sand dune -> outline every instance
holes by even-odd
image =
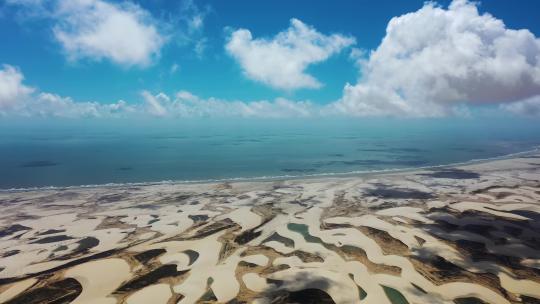
[[[135,187],[109,187],[0,193],[3,211],[0,215],[0,303],[11,303],[235,303],[540,303],[540,157],[529,157],[500,160],[453,168],[389,174],[340,178],[234,183],[154,185]]]

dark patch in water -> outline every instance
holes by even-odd
[[[190,266],[198,259],[199,255],[199,253],[193,250],[187,250],[182,252],[188,255],[189,259],[188,266]]]
[[[304,224],[289,223],[287,226],[288,229],[295,232],[300,233],[304,238],[306,242],[323,244],[324,246],[324,242],[320,238],[313,236],[309,233],[308,226]]]
[[[218,301],[217,298],[210,287],[210,286],[213,282],[213,278],[209,277],[207,281],[207,291],[201,296],[197,302],[198,303],[214,303]]]
[[[167,251],[164,249],[152,249],[137,254],[133,257],[142,264],[146,264],[147,263],[151,260],[161,255]]]
[[[480,148],[476,148],[462,147],[452,147],[454,148],[449,148],[449,150],[459,151],[476,152],[484,152],[485,150]]]
[[[384,185],[380,185],[375,189],[371,189],[366,191],[366,196],[372,196],[380,198],[407,199],[428,199],[435,198],[433,194],[413,189],[395,188],[390,188]]]
[[[285,168],[280,170],[283,172],[290,173],[310,173],[318,171],[316,169],[308,168]]]
[[[364,289],[359,286],[356,287],[358,287],[359,295],[359,299],[361,300],[365,299],[366,296],[367,298],[367,293]]]
[[[357,149],[357,151],[366,152],[377,152],[396,153],[418,153],[427,152],[426,150],[417,148],[393,148],[387,147],[389,148],[361,148]]]
[[[195,222],[202,222],[208,220],[209,217],[206,215],[189,215],[188,217]]]
[[[48,167],[56,166],[59,165],[58,163],[50,161],[43,160],[39,160],[37,161],[31,161],[20,164],[20,167],[29,168]]]
[[[317,166],[316,167],[336,165],[357,166],[371,167],[378,166],[390,166],[394,167],[397,166],[416,167],[426,165],[429,163],[424,160],[414,160],[416,159],[406,160],[403,159],[399,160],[380,160],[372,159],[370,160],[346,160],[340,161],[336,160],[332,161],[318,163],[313,166]]]
[[[54,304],[65,304],[70,303],[80,295],[82,291],[82,286],[76,279],[68,278],[63,280],[52,283],[45,286],[29,290],[4,303],[7,304],[18,304],[22,303],[29,304],[47,303]]]
[[[392,304],[409,304],[409,303],[405,297],[398,291],[395,289],[382,285],[381,285],[386,295],[389,299]]]
[[[117,170],[122,171],[129,171],[133,170],[133,167],[120,167],[118,168],[117,169]]]
[[[335,154],[328,154],[328,156],[333,157],[344,157],[344,154],[337,153]]]
[[[1,230],[0,231],[0,237],[3,237],[11,235],[17,232],[29,230],[32,228],[17,224],[15,224],[13,225],[8,227],[8,228]]]
[[[480,174],[479,174],[475,172],[458,169],[444,169],[446,170],[442,170],[431,173],[422,174],[420,175],[436,178],[457,179],[476,179],[480,177]]]
[[[357,151],[364,152],[386,152],[390,150],[383,148],[359,148],[361,149],[357,149]]]

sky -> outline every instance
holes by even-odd
[[[472,2],[464,0],[434,1],[286,1],[133,0],[129,1],[83,0],[0,0],[0,119],[45,117],[50,118],[154,117],[159,118],[204,117],[259,117],[272,118],[295,117],[449,117],[506,116],[537,119],[540,115],[540,23],[536,12],[540,11],[540,2],[528,0],[507,1],[499,0]]]

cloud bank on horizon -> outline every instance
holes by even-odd
[[[271,37],[255,37],[250,30],[242,28],[229,31],[223,48],[231,60],[236,62],[247,79],[279,91],[287,92],[300,89],[321,89],[325,85],[308,71],[310,66],[327,60],[338,53],[348,51],[356,61],[360,76],[356,84],[345,83],[341,98],[322,105],[308,101],[296,101],[285,98],[252,101],[226,100],[215,97],[201,98],[192,93],[181,90],[171,96],[142,89],[139,103],[120,101],[113,103],[75,101],[71,98],[40,90],[26,83],[22,70],[6,63],[0,69],[0,116],[111,117],[137,115],[150,115],[160,117],[204,117],[208,116],[245,117],[257,117],[368,116],[435,117],[457,114],[468,106],[479,107],[491,104],[508,113],[529,116],[540,116],[540,40],[527,29],[516,30],[507,28],[503,21],[487,13],[480,14],[476,4],[465,0],[454,0],[447,9],[428,1],[420,10],[392,18],[386,27],[386,34],[378,47],[363,55],[355,45],[361,43],[361,38],[339,33],[322,33],[313,26],[293,18],[288,28]],[[27,13],[54,20],[51,32],[68,60],[108,61],[126,68],[145,68],[159,60],[161,50],[171,39],[166,27],[140,6],[126,2],[119,4],[98,0],[5,0],[10,5],[25,8]],[[203,25],[203,14],[187,19],[189,30],[185,33],[194,32]]]

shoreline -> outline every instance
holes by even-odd
[[[255,181],[148,185],[143,187],[106,187],[0,192],[0,203],[4,207],[0,220],[0,303],[26,303],[31,298],[61,298],[80,303],[90,302],[140,304],[201,303],[285,303],[299,298],[314,298],[326,303],[460,303],[474,299],[474,303],[513,304],[540,300],[540,150],[503,159],[440,167],[436,170],[418,170],[345,177]]]
[[[393,174],[411,173],[433,169],[441,169],[466,166],[500,160],[511,159],[516,157],[537,154],[540,150],[540,146],[534,146],[532,149],[483,159],[473,159],[466,161],[452,163],[427,166],[374,170],[343,172],[335,172],[295,175],[266,176],[254,177],[243,177],[216,179],[194,180],[167,180],[152,182],[114,183],[97,184],[62,186],[45,186],[17,188],[0,188],[0,193],[21,192],[56,190],[72,190],[83,189],[104,188],[143,187],[147,186],[166,185],[203,184],[232,183],[259,182],[268,182],[294,180],[316,180],[323,179],[364,177],[367,176]]]

